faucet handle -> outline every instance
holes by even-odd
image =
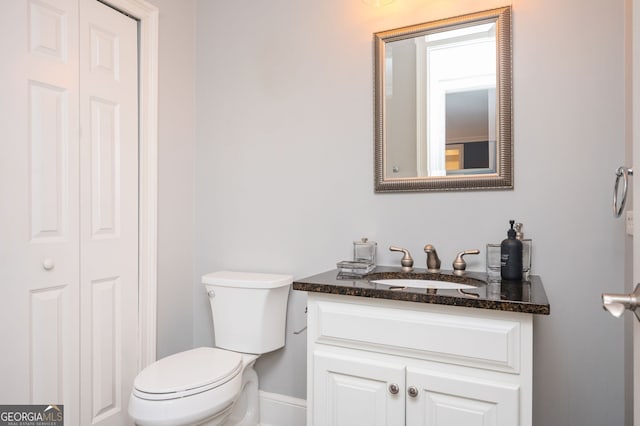
[[[463,271],[465,270],[467,265],[465,259],[464,261],[463,256],[470,254],[479,254],[481,250],[475,249],[471,249],[473,250],[465,250],[458,253],[453,263],[453,267],[454,271]]]
[[[408,249],[401,248],[393,246],[389,246],[389,250],[392,251],[402,252],[404,254],[401,260],[402,270],[408,272],[412,271],[414,262],[412,258]]]

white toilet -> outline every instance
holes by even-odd
[[[283,347],[285,342],[285,327],[287,302],[292,276],[282,275],[221,271],[202,276],[202,282],[206,287],[212,311],[216,348],[202,347],[168,356],[146,367],[135,379],[128,410],[136,425],[145,426],[213,425],[256,426],[259,421],[258,378],[253,366],[260,355]]]

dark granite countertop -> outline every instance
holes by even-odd
[[[372,272],[362,277],[342,276],[337,269],[293,281],[293,290],[342,295],[454,306],[546,315],[550,315],[550,307],[540,276],[530,276],[527,281],[489,281],[486,273],[469,271],[460,276],[448,271],[433,273],[417,268],[410,272],[402,272],[400,267],[377,266]],[[463,290],[439,289],[425,289],[391,286],[374,282],[385,278],[394,278],[438,280],[472,285],[476,288]]]

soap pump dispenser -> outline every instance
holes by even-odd
[[[522,280],[522,257],[523,249],[522,242],[516,238],[516,231],[514,227],[515,220],[510,220],[510,228],[507,233],[508,238],[502,241],[501,246],[501,278],[504,280]]]

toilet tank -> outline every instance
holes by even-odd
[[[243,353],[262,354],[281,348],[285,343],[285,330],[288,295],[293,276],[283,275],[226,271],[219,271],[203,275],[202,281],[206,288],[211,306],[216,347]]]

